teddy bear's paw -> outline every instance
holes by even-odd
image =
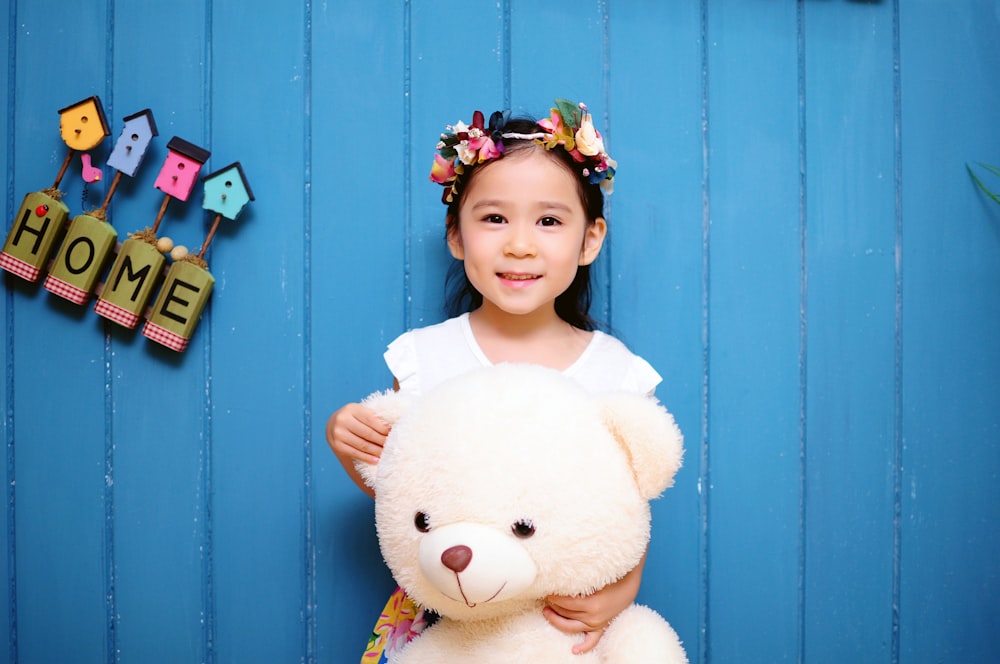
[[[645,606],[633,605],[621,613],[609,626],[597,646],[602,664],[688,664],[688,659],[676,632],[659,614]]]

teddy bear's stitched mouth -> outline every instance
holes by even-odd
[[[460,574],[456,572],[455,576],[459,591],[462,596],[461,600],[450,596],[446,593],[441,593],[446,597],[454,601],[462,601],[470,608],[476,608],[479,604],[488,603],[497,597],[503,590],[506,586],[508,582],[504,582],[494,594],[485,600],[478,602],[470,602],[466,596],[462,587],[461,578]]]

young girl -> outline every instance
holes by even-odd
[[[456,261],[448,278],[453,287],[448,321],[405,333],[390,344],[384,357],[395,379],[395,389],[422,393],[444,380],[473,368],[507,362],[535,363],[560,370],[593,392],[623,390],[652,395],[661,378],[646,361],[632,354],[620,341],[598,330],[590,315],[590,267],[601,251],[608,227],[603,216],[604,193],[611,193],[616,164],[609,156],[585,106],[558,99],[548,119],[508,119],[507,113],[495,112],[486,127],[483,114],[476,110],[471,127],[459,122],[441,137],[430,178],[445,187],[442,201],[447,205],[446,241]],[[573,652],[584,653],[595,647],[606,625],[636,598],[641,579],[642,563],[624,578],[587,597],[548,597],[544,613],[551,624],[562,631],[586,633]],[[350,403],[331,415],[326,428],[327,441],[353,481],[366,493],[373,495],[355,470],[354,460],[376,463],[389,430],[387,426],[360,404]],[[399,590],[386,607],[411,635],[419,630],[409,622],[419,617]],[[381,644],[376,644],[361,661],[377,661]]]

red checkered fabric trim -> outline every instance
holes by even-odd
[[[130,329],[134,329],[139,321],[139,316],[103,299],[99,298],[96,303],[94,309],[96,313]]]
[[[143,329],[144,336],[171,349],[180,352],[184,352],[190,340],[164,328],[147,321]]]
[[[40,273],[40,269],[13,256],[5,252],[0,252],[0,267],[24,279],[32,282],[36,281]]]
[[[48,275],[44,283],[44,287],[52,293],[72,302],[76,304],[81,305],[85,303],[89,296],[88,292],[50,275]]]

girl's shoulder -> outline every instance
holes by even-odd
[[[413,329],[403,333],[388,345],[384,358],[389,369],[402,389],[419,393],[428,389],[451,376],[484,364],[477,347],[469,338],[470,332],[467,320],[468,313],[436,324]]]
[[[594,392],[624,391],[651,395],[662,378],[649,362],[632,352],[622,341],[611,335],[598,330],[593,333],[589,344],[580,357],[565,373],[577,380],[587,389]]]

